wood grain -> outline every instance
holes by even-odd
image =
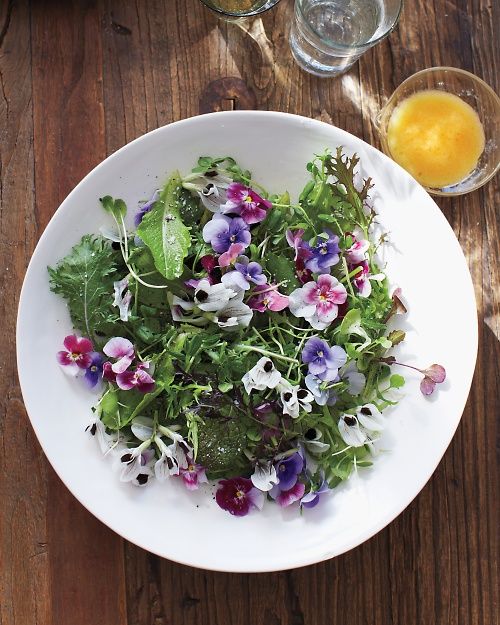
[[[453,442],[428,485],[402,515],[370,541],[336,559],[303,569],[263,575],[232,575],[192,569],[159,558],[121,540],[87,513],[66,490],[47,463],[28,425],[16,376],[14,349],[15,307],[27,262],[36,241],[61,200],[94,165],[127,142],[160,125],[214,108],[258,108],[293,112],[336,124],[378,146],[374,116],[396,86],[414,71],[433,65],[455,65],[474,72],[498,89],[499,52],[496,37],[500,6],[487,0],[435,0],[407,3],[399,28],[385,42],[368,52],[348,74],[335,80],[320,80],[299,70],[292,62],[287,41],[294,3],[285,0],[263,17],[240,24],[222,23],[196,0],[90,0],[56,1],[0,0],[0,315],[4,344],[0,354],[1,439],[0,472],[0,625],[322,625],[498,625],[498,486],[495,442],[500,391],[500,232],[498,180],[472,195],[438,202],[459,239],[470,266],[477,297],[480,340],[476,375],[464,415]]]

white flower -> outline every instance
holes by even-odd
[[[255,487],[261,491],[267,492],[271,490],[274,485],[278,484],[279,480],[274,466],[271,461],[258,461],[255,467],[255,470],[250,479]]]
[[[225,329],[241,327],[247,327],[252,319],[253,313],[252,309],[246,304],[242,300],[239,296],[232,299],[222,308],[215,314],[213,321],[218,324],[218,326]]]
[[[139,475],[149,459],[149,454],[143,456],[144,452],[149,448],[151,441],[148,439],[135,448],[124,448],[119,455],[120,477],[120,481],[127,482],[135,480]]]
[[[209,312],[216,312],[221,310],[228,304],[229,300],[237,295],[236,291],[220,283],[211,285],[207,278],[199,281],[194,294],[194,303],[201,310]]]
[[[129,313],[129,308],[132,296],[132,294],[128,289],[124,296],[123,293],[128,287],[129,283],[128,276],[122,280],[114,282],[114,297],[113,306],[118,307],[120,315],[120,320],[124,321],[128,321]]]
[[[280,382],[281,378],[281,374],[274,366],[271,360],[266,357],[262,357],[253,368],[244,375],[242,379],[246,392],[250,394],[252,390],[257,390],[261,391],[267,388],[272,389],[276,387]]]
[[[315,474],[319,465],[315,457],[330,449],[330,445],[321,441],[322,433],[318,428],[310,428],[305,433],[300,442],[301,444],[307,470],[311,475]]]
[[[294,418],[298,417],[301,409],[308,413],[312,410],[311,402],[314,400],[314,396],[308,390],[299,388],[298,386],[282,385],[281,391],[280,393],[283,406],[283,414],[287,414]]]
[[[158,426],[159,432],[173,440],[173,443],[167,446],[158,434],[154,440],[161,454],[154,467],[155,476],[161,481],[163,481],[172,475],[179,475],[180,468],[187,469],[189,463],[187,458],[192,452],[192,448],[186,443],[181,435],[163,426]]]
[[[338,426],[341,437],[347,445],[354,447],[359,447],[373,442],[372,433],[377,432],[383,429],[382,415],[373,404],[366,404],[359,408],[356,415],[343,415],[338,422]]]
[[[85,429],[85,431],[89,431],[91,435],[96,437],[102,453],[105,455],[117,447],[122,441],[124,437],[117,432],[110,435],[106,433],[106,428],[100,419],[96,417],[89,424]]]

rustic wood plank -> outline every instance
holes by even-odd
[[[36,212],[39,235],[59,204],[80,179],[105,156],[104,123],[102,100],[102,64],[99,17],[94,1],[80,2],[35,2],[32,6],[33,97]],[[126,623],[122,540],[87,512],[64,487],[53,471],[48,470],[47,545],[50,573],[51,623],[122,625]]]
[[[0,620],[3,625],[48,623],[51,609],[46,517],[46,462],[25,415],[15,365],[15,324],[19,289],[36,237],[36,225],[33,211],[34,199],[33,188],[34,184],[30,25],[28,0],[16,3],[6,2],[0,6],[0,264],[0,315],[3,340],[0,352],[0,394],[2,405],[0,420]]]

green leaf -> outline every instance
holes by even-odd
[[[272,276],[274,281],[279,283],[284,282],[282,289],[284,292],[289,293],[294,289],[299,287],[300,285],[295,274],[292,261],[283,256],[279,256],[269,251],[266,255],[266,268]]]
[[[66,300],[74,328],[90,338],[95,338],[95,332],[107,324],[109,317],[115,315],[113,308],[113,282],[118,279],[115,275],[117,270],[117,254],[103,238],[85,235],[77,245],[73,247],[69,255],[62,259],[55,268],[48,268],[50,279],[50,287],[53,292],[62,296]]]
[[[114,200],[111,196],[107,195],[100,199],[102,205],[105,211],[113,215],[116,220],[121,223],[127,212],[127,208],[125,203],[122,199],[118,199]]]
[[[137,408],[143,399],[152,394],[145,395],[135,390],[126,391],[115,389],[111,389],[103,398],[98,407],[101,419],[104,425],[110,429],[117,430],[122,428],[131,421],[132,418],[138,414]]]
[[[402,376],[398,374],[393,374],[390,378],[390,384],[391,388],[400,388],[404,386],[405,384],[405,378]]]
[[[157,269],[168,281],[179,277],[183,271],[183,262],[188,252],[190,245],[190,235],[189,230],[182,221],[180,216],[179,205],[181,189],[181,180],[177,171],[167,183],[161,193],[160,197],[151,210],[144,217],[137,230],[137,234],[151,251]]]
[[[391,344],[394,346],[400,343],[405,340],[406,335],[404,331],[400,330],[395,330],[391,332],[390,332],[388,336],[387,337],[390,342],[391,340]]]

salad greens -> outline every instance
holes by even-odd
[[[108,196],[100,199],[103,209],[114,218],[115,231],[86,236],[49,273],[51,290],[65,298],[76,334],[67,337],[57,359],[66,372],[82,376],[89,386],[102,392],[88,430],[97,437],[103,452],[117,455],[120,479],[139,485],[176,475],[192,491],[208,480],[218,480],[216,503],[237,517],[262,506],[266,497],[285,507],[299,500],[301,508],[311,507],[359,468],[371,466],[375,443],[386,421],[381,412],[395,402],[393,390],[403,387],[405,379],[391,370],[398,362],[387,352],[406,338],[403,330],[387,330],[390,317],[405,311],[398,288],[391,294],[385,273],[376,256],[386,237],[375,237],[375,213],[369,202],[371,178],[356,185],[357,156],[347,157],[339,147],[333,155],[327,151],[306,165],[311,178],[294,204],[286,191],[272,196],[230,157],[201,157],[192,172],[182,178],[178,171],[135,213],[135,232],[127,231],[125,202]],[[445,376],[444,368],[434,365],[422,372],[422,392],[429,395]]]

